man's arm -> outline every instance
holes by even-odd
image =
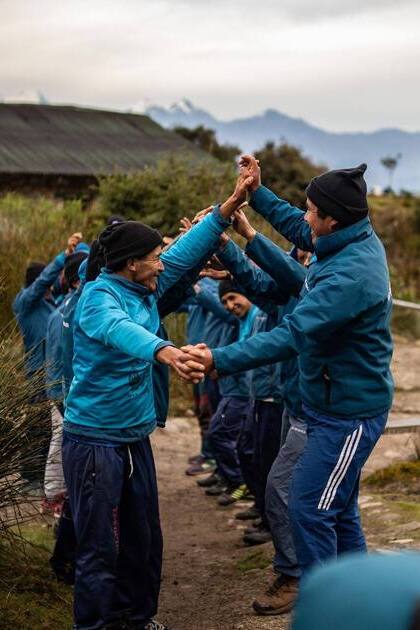
[[[314,248],[311,237],[311,231],[309,225],[304,219],[304,211],[277,197],[274,193],[264,186],[260,186],[256,191],[251,194],[249,204],[252,208],[262,216],[281,234],[288,240],[300,248],[306,251],[313,251]]]
[[[213,350],[201,347],[196,350],[188,346],[185,350],[198,360],[205,364],[206,372],[216,368],[218,373],[222,376],[289,359],[303,351],[306,346],[332,336],[335,331],[343,327],[367,308],[365,289],[359,281],[344,274],[339,278],[334,274],[325,272],[318,282],[302,299],[291,314],[285,316],[281,325],[268,332],[260,333],[246,340]]]
[[[293,258],[272,241],[260,233],[256,233],[255,237],[247,243],[245,250],[246,254],[275,279],[278,284],[289,297],[292,295],[298,298],[306,275],[306,269]]]
[[[304,212],[301,210],[278,198],[273,192],[261,185],[261,173],[258,160],[252,155],[242,155],[240,161],[241,173],[243,177],[251,178],[249,189],[251,193],[249,204],[270,223],[278,231],[286,238],[300,248],[306,251],[314,251],[309,225],[304,220]]]
[[[65,253],[62,252],[57,255],[53,261],[45,267],[41,273],[30,286],[24,289],[21,294],[20,301],[21,299],[20,306],[25,310],[31,309],[38,302],[43,299],[46,292],[54,282],[64,267],[65,259]]]
[[[173,343],[160,338],[133,321],[121,307],[117,299],[106,290],[93,288],[89,295],[89,299],[82,303],[79,319],[79,326],[86,335],[104,344],[112,347],[128,355],[151,363],[155,360],[170,366],[183,378],[197,382],[201,380],[203,367],[190,357],[189,371],[188,375],[178,367],[182,357],[188,364],[189,360],[180,349],[175,348]]]
[[[157,290],[158,298],[191,269],[202,261],[206,261],[214,252],[218,248],[220,235],[231,223],[223,217],[220,211],[220,207],[216,206],[211,213],[205,216],[199,223],[195,225],[172,245],[169,249],[162,254],[161,259],[164,264],[165,269],[159,277]]]
[[[231,196],[220,206],[215,206],[211,212],[204,211],[206,216],[190,229],[180,238],[162,255],[161,259],[165,266],[165,271],[160,275],[157,292],[159,297],[187,271],[199,263],[203,256],[210,256],[218,247],[219,237],[230,224],[230,218],[233,213],[245,200],[248,187],[252,181],[251,177],[240,176],[237,180],[235,189]]]
[[[209,311],[210,311],[222,321],[231,324],[236,324],[238,320],[224,308],[217,296],[205,287],[199,285],[195,295],[196,302],[201,306]]]
[[[247,292],[249,299],[254,302],[255,300],[272,301],[277,304],[286,304],[291,295],[283,291],[276,281],[265,271],[254,264],[245,256],[243,251],[230,239],[225,246],[218,252],[217,256],[224,265],[232,274],[238,282]]]

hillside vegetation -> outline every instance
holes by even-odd
[[[157,166],[129,176],[113,176],[101,180],[97,198],[89,209],[83,211],[81,200],[59,201],[44,196],[28,197],[16,194],[8,194],[0,198],[0,275],[3,279],[1,287],[0,327],[12,320],[11,302],[22,284],[26,265],[31,261],[38,260],[48,262],[64,247],[68,234],[81,230],[87,243],[99,233],[108,214],[116,213],[146,222],[166,234],[174,235],[178,232],[179,218],[193,215],[198,210],[225,198],[232,189],[236,175],[235,168],[229,162],[210,165],[202,164],[191,170],[191,162],[182,157],[170,156],[159,162]],[[391,272],[394,297],[420,301],[420,276],[419,265],[420,243],[420,198],[409,196],[370,197],[372,221],[386,248]],[[294,168],[279,170],[277,182],[273,170],[268,171],[271,186],[279,193],[282,189],[288,192],[287,198],[293,203],[301,206],[306,183],[320,168],[300,159],[294,148],[288,148],[294,152]],[[286,242],[264,221],[250,209],[249,214],[257,229],[282,244]]]

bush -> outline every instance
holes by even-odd
[[[98,230],[99,220],[95,212],[82,212],[80,201],[72,201],[60,202],[41,196],[33,198],[15,194],[8,194],[0,199],[0,272],[3,278],[3,284],[1,291],[0,327],[4,326],[12,317],[11,304],[17,292],[23,284],[26,266],[32,261],[41,261],[47,263],[66,246],[67,236],[76,231],[81,231],[88,242]]]
[[[212,161],[195,164],[186,156],[170,156],[163,159],[154,167],[147,168],[140,172],[130,175],[116,175],[102,179],[99,186],[100,204],[104,214],[121,214],[128,218],[142,221],[159,230],[165,235],[173,236],[178,233],[180,219],[185,216],[191,217],[198,211],[210,205],[224,200],[232,190],[236,177],[233,165],[219,163]]]

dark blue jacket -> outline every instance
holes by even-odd
[[[64,267],[65,255],[63,251],[47,266],[31,285],[20,290],[13,303],[13,310],[21,332],[23,339],[26,356],[26,368],[29,375],[45,366],[45,339],[49,317],[55,309],[54,303],[45,299],[45,293],[52,285]]]
[[[306,269],[295,260],[290,254],[286,254],[282,249],[265,236],[257,234],[251,242],[246,245],[246,254],[275,279],[280,289],[291,295],[286,303],[279,310],[278,321],[265,330],[270,330],[276,326],[281,324],[283,317],[293,312],[298,302],[298,298],[294,296],[299,295],[306,275]],[[282,396],[287,409],[294,417],[302,417],[302,403],[300,391],[298,358],[295,357],[279,363],[279,370]]]
[[[320,412],[331,416],[368,418],[389,410],[392,402],[393,384],[390,369],[392,346],[390,327],[392,300],[388,271],[384,249],[367,217],[348,227],[318,238],[313,247],[309,225],[303,219],[304,213],[279,199],[266,188],[260,187],[251,197],[252,206],[288,239],[301,248],[315,251],[317,259],[310,267],[301,292],[299,303],[292,313],[284,318],[282,325],[267,333],[262,333],[244,342],[235,344],[227,349],[216,349],[213,356],[220,375],[290,358],[299,354],[300,382],[303,403]]]
[[[297,298],[289,296],[299,292],[305,277],[305,269],[269,239],[258,233],[245,249],[247,256],[232,241],[217,255],[247,292],[249,299],[253,300],[264,312],[256,320],[253,334],[269,331],[280,324],[284,316],[292,311],[297,302]],[[299,382],[299,373],[297,359],[294,359],[260,367],[250,371],[252,397],[262,400],[269,398],[283,399],[288,410],[295,416],[302,415]],[[249,262],[248,255],[259,267]],[[285,276],[284,282],[281,276]]]

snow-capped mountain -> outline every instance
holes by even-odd
[[[0,97],[0,101],[8,104],[12,103],[21,104],[40,104],[44,105],[49,103],[48,100],[42,92],[38,90],[24,90],[15,95]]]
[[[274,109],[269,109],[261,114],[245,118],[240,118],[225,122],[217,119],[205,110],[197,108],[187,98],[166,108],[154,105],[146,108],[145,113],[158,123],[167,128],[172,128],[179,125],[191,128],[201,125],[214,129],[220,142],[236,144],[245,152],[251,152],[260,148],[268,141],[280,142],[285,141],[300,148],[309,157],[332,168],[346,167],[364,162],[368,164],[367,178],[370,186],[378,185],[384,188],[388,183],[388,173],[379,160],[386,156],[394,156],[399,153],[403,156],[395,172],[394,183],[395,187],[416,191],[420,191],[420,132],[411,133],[396,129],[384,129],[373,132],[333,133],[311,125],[302,119],[290,117]]]

